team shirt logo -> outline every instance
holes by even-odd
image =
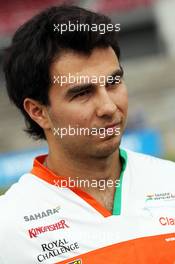
[[[30,229],[28,231],[30,238],[34,238],[35,236],[35,238],[42,233],[53,231],[66,228],[70,228],[69,227],[66,223],[65,220],[61,220],[58,222],[50,225],[44,226],[39,227]]]
[[[44,210],[44,211],[37,213],[26,216],[24,216],[24,219],[26,222],[40,219],[53,215],[57,213],[59,213],[60,209],[60,206],[57,206],[56,208]]]
[[[170,226],[168,225],[172,226],[170,225],[175,225],[175,218],[164,217],[160,217],[159,220],[160,224],[164,226],[168,226],[166,225]]]
[[[68,252],[74,251],[80,248],[78,242],[72,242],[70,243],[67,239],[63,238],[65,239],[61,239],[47,243],[41,245],[42,249],[42,253],[41,253],[37,256],[37,260],[40,262],[44,262],[44,261],[54,257],[59,256]],[[77,260],[73,262],[70,262],[76,264],[80,264],[83,262],[75,262],[81,260]]]
[[[154,193],[146,195],[146,202],[149,201],[161,201],[159,200],[164,201],[168,201],[175,200],[175,194],[168,192],[164,192],[166,193]]]
[[[67,263],[68,264],[82,264],[82,260],[80,259],[76,260],[75,260],[71,262]]]

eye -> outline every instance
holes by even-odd
[[[111,85],[120,84],[121,80],[121,76],[120,78],[115,79],[115,77],[111,83]]]
[[[108,81],[106,87],[112,86],[116,85],[115,86],[120,84],[121,82],[122,76],[111,76],[111,77]]]
[[[82,97],[87,95],[91,92],[89,90],[85,90],[87,91],[84,91],[74,96],[74,98]]]

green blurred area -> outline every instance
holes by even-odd
[[[0,195],[2,195],[9,189],[7,188],[1,188],[0,191]]]
[[[168,152],[170,153],[166,153],[163,158],[164,159],[169,160],[175,162],[175,157],[174,153],[172,153]]]

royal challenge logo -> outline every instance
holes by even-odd
[[[38,262],[41,263],[51,259],[55,257],[57,257],[61,255],[66,255],[66,253],[69,254],[74,251],[75,252],[79,249],[79,245],[77,241],[69,242],[68,239],[65,238],[54,241],[50,241],[52,242],[42,244],[41,247],[42,251],[37,257]],[[80,264],[83,262],[75,262],[81,260],[75,260],[75,261],[69,263]]]

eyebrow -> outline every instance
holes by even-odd
[[[83,84],[77,85],[68,89],[65,96],[68,98],[69,98],[79,93],[87,90],[94,89],[96,86],[96,84],[92,83],[87,83]],[[110,74],[107,76],[112,76],[114,78],[115,76],[119,76],[123,77],[124,72],[122,67],[120,65],[120,68],[114,71]],[[108,84],[106,81],[106,85]]]
[[[120,75],[122,78],[124,74],[124,71],[122,67],[120,65],[120,69],[117,69],[115,73],[116,75]]]
[[[120,65],[120,69],[118,69],[113,72],[111,72],[113,73],[107,76],[110,76],[114,77],[118,76],[123,77],[124,73],[123,69]]]

